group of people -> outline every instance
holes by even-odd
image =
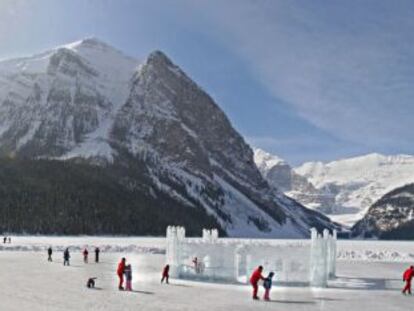
[[[250,277],[250,283],[253,288],[252,298],[256,300],[260,299],[258,295],[259,282],[263,280],[264,293],[263,300],[270,301],[270,291],[272,287],[274,272],[270,272],[267,277],[263,277],[263,266],[260,266],[255,269]],[[118,288],[122,290],[132,291],[132,266],[126,262],[126,258],[122,258],[117,267],[117,275],[119,279]],[[411,283],[414,276],[414,266],[410,266],[403,274],[403,280],[405,283],[402,293],[411,295]],[[162,271],[161,283],[165,282],[169,285],[169,273],[170,267],[167,263],[164,267]],[[69,248],[65,248],[63,255],[63,266],[69,265],[70,255]],[[99,259],[100,250],[97,246],[95,249],[95,262],[98,263]],[[197,258],[193,258],[193,262],[197,274],[199,271],[199,263]],[[88,251],[86,247],[83,252],[83,258],[85,263],[88,263]],[[48,261],[52,261],[52,255],[53,251],[51,246],[47,249],[48,257]],[[87,281],[89,285],[91,279]],[[125,282],[125,289],[124,286],[124,280]]]
[[[259,300],[258,293],[258,287],[259,281],[263,280],[263,286],[265,290],[264,296],[264,300],[270,300],[270,292],[274,275],[271,271],[266,278],[262,276],[263,266],[259,266],[252,274],[250,278],[250,283],[253,288],[253,300]],[[414,277],[414,266],[411,266],[403,272],[403,281],[406,283],[402,291],[403,295],[407,294],[407,293],[411,295],[411,284]]]
[[[69,248],[66,248],[63,253],[63,265],[65,266],[69,266],[70,264],[70,257],[71,259]],[[83,255],[83,257],[84,263],[88,263],[88,258],[89,252],[87,248],[85,248],[82,253]],[[95,253],[95,263],[99,263],[99,259],[100,251],[99,247],[96,247],[94,251]],[[48,261],[53,261],[52,257],[53,251],[52,247],[51,246],[47,249]]]
[[[264,296],[264,300],[270,300],[270,291],[272,287],[272,283],[274,275],[271,271],[266,278],[262,276],[263,266],[259,266],[252,274],[250,278],[250,283],[253,288],[253,300],[259,300],[258,293],[258,285],[260,280],[264,281],[263,282],[263,286],[265,290]],[[403,272],[403,281],[406,282],[402,292],[405,296],[407,293],[411,295],[411,284],[414,277],[414,266],[411,266]]]
[[[132,291],[132,268],[131,264],[127,264],[126,259],[124,256],[118,264],[117,270],[116,272],[119,280],[118,287],[119,290],[123,290]],[[164,283],[164,280],[168,285],[169,283],[169,265],[167,264],[163,269],[162,274],[161,283]],[[125,282],[125,289],[124,286],[124,280]]]
[[[117,269],[117,273],[119,280],[118,289],[120,290],[124,290],[123,283],[124,285],[124,276],[125,278],[125,290],[130,291],[132,291],[132,268],[131,264],[127,264],[126,262],[126,258],[122,258],[118,265]]]
[[[263,282],[263,286],[265,290],[265,292],[263,298],[264,300],[269,301],[270,299],[270,291],[272,287],[273,278],[274,276],[274,272],[270,272],[267,277],[263,277],[262,273],[263,271],[263,266],[260,266],[256,269],[255,269],[250,278],[250,284],[252,285],[253,289],[253,293],[252,298],[255,300],[259,300],[258,294],[259,282],[261,279]]]
[[[11,241],[11,237],[4,236],[3,241],[4,244],[9,243],[10,245]]]
[[[84,263],[88,263],[88,258],[89,252],[87,248],[86,247],[83,251],[83,257]],[[99,263],[99,259],[100,251],[99,247],[95,247],[95,251],[94,249],[95,255],[95,263]]]

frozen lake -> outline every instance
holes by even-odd
[[[272,289],[272,302],[254,301],[250,300],[250,287],[241,285],[230,285],[171,280],[171,285],[159,285],[161,269],[164,263],[164,239],[152,238],[112,238],[78,237],[53,238],[45,237],[14,237],[11,244],[1,244],[0,261],[0,273],[2,280],[0,295],[2,310],[29,310],[33,311],[54,310],[218,310],[347,310],[411,310],[414,302],[414,297],[400,295],[402,272],[409,262],[414,250],[414,242],[340,241],[338,245],[339,255],[344,254],[337,266],[337,280],[329,282],[329,289],[315,289],[294,287],[286,288],[277,286]],[[119,292],[117,288],[116,265],[122,255],[133,265],[133,292]],[[71,267],[62,267],[62,252],[56,251],[53,256],[55,261],[49,264],[44,248],[50,245],[58,249],[69,245],[73,247]],[[80,250],[85,245],[98,245],[105,250],[101,255],[101,263],[84,264]],[[85,287],[86,278],[93,276],[98,277],[96,290],[90,290]]]

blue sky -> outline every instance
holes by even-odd
[[[252,145],[261,147],[282,157],[293,164],[316,160],[329,160],[373,152],[389,154],[403,153],[414,154],[414,135],[412,118],[414,114],[414,1],[362,0],[312,0],[264,0],[260,1],[246,0],[162,0],[0,0],[0,59],[31,54],[86,37],[95,36],[133,56],[144,58],[151,50],[160,49],[166,53],[212,96],[227,114],[234,125]]]

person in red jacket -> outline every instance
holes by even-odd
[[[168,283],[169,285],[169,268],[170,268],[168,264],[164,267],[162,274],[161,284],[162,283],[164,282],[165,279],[167,285]]]
[[[119,279],[119,283],[118,288],[119,290],[123,290],[124,289],[123,286],[124,277],[123,277],[125,270],[126,263],[126,259],[124,258],[122,258],[118,265],[117,272],[118,277]]]
[[[250,282],[253,287],[253,299],[257,300],[260,298],[257,296],[258,290],[258,283],[260,280],[264,280],[264,278],[262,275],[263,267],[261,266],[259,266],[252,274],[250,278]]]
[[[412,279],[414,276],[414,266],[411,266],[404,272],[403,277],[403,281],[407,282],[406,283],[404,288],[402,292],[404,295],[408,291],[409,294],[411,294],[411,283]]]

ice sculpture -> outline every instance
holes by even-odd
[[[266,271],[271,271],[275,272],[278,284],[289,284],[308,285],[316,287],[325,287],[329,278],[335,277],[336,249],[336,231],[331,236],[326,229],[323,236],[318,235],[316,229],[311,229],[311,240],[272,240],[219,238],[217,229],[203,229],[201,238],[185,238],[185,228],[169,226],[167,230],[166,260],[170,267],[170,274],[172,278],[177,278],[212,281],[231,282],[247,282],[249,274],[259,265],[263,265]]]

